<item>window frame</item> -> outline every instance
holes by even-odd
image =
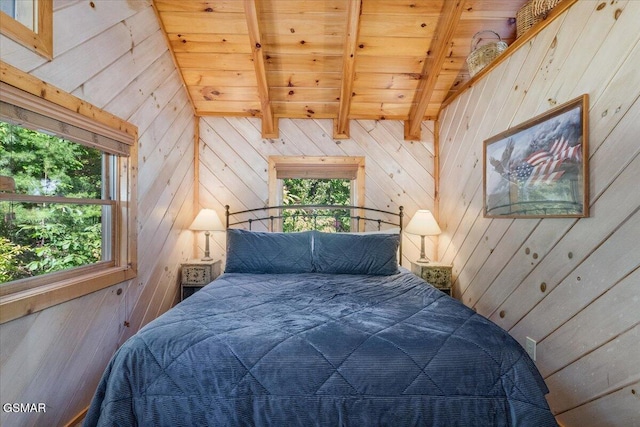
[[[118,196],[114,203],[115,226],[114,259],[76,268],[15,281],[0,287],[0,324],[134,278],[137,274],[137,234],[135,221],[137,210],[137,130],[135,126],[7,64],[0,61],[0,88],[4,101],[107,137],[124,144],[129,156],[118,155],[116,159],[120,185],[114,192]]]
[[[330,178],[348,179],[352,180],[351,193],[351,206],[364,207],[365,199],[365,157],[356,156],[352,157],[348,156],[269,156],[268,174],[269,206],[281,206],[283,201],[283,178],[331,179]],[[274,231],[282,231],[282,222],[279,218],[274,224]],[[279,210],[271,213],[275,216],[280,216]],[[360,231],[364,231],[364,223],[360,223]],[[355,231],[355,224],[351,223],[351,229]],[[364,217],[364,211],[360,210],[359,215]]]
[[[35,31],[29,28],[4,12],[0,12],[0,33],[49,60],[53,59],[53,0],[32,0],[37,6],[37,30]]]

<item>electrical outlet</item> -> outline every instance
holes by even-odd
[[[529,337],[526,337],[526,340],[525,349],[533,361],[537,360],[536,359],[536,341]]]

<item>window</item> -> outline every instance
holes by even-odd
[[[113,260],[114,236],[110,219],[114,214],[114,204],[113,184],[117,159],[115,155],[40,131],[27,128],[17,124],[0,120],[0,174],[13,182],[12,197],[0,201],[0,236],[5,246],[5,268],[0,271],[0,284],[12,281],[76,267]],[[0,106],[3,117],[8,105],[0,101]],[[10,252],[14,256],[6,257]]]
[[[351,204],[351,179],[337,178],[326,179],[310,178],[284,178],[282,181],[283,205],[343,205],[347,206]],[[306,212],[301,209],[283,210],[283,231],[288,232],[312,230],[347,232],[351,230],[350,209],[331,210],[318,208],[309,216],[310,212]]]
[[[49,0],[2,0],[0,3],[0,33],[6,36],[50,60],[53,56],[53,1]]]
[[[307,157],[285,156],[270,156],[269,161],[269,205],[274,206],[293,204],[342,204],[356,206],[364,206],[364,157]],[[319,215],[315,221],[324,221],[327,226],[332,223],[331,229],[339,229],[340,231],[355,230],[356,226],[343,218],[354,214],[345,210],[345,216],[337,218],[328,212],[319,209],[316,213],[320,215],[332,215],[323,219]],[[276,229],[288,231],[300,231],[311,226],[296,215],[296,211],[285,211],[283,221],[276,224]],[[291,197],[291,190],[295,187],[295,197]],[[345,191],[348,195],[344,204]],[[306,192],[303,198],[298,195]]]
[[[135,277],[136,237],[134,222],[135,198],[135,178],[131,173],[136,169],[135,128],[125,122],[115,128],[4,83],[0,86],[3,96],[0,102],[0,275],[0,323]],[[63,104],[76,103],[78,111],[89,110],[92,116],[105,117],[110,121],[119,122],[114,117],[91,107],[74,97],[56,90],[56,98],[63,100]],[[9,74],[20,72],[9,67]]]

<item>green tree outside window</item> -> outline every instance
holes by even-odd
[[[322,179],[288,178],[283,180],[283,205],[310,205],[349,205],[351,197],[351,181],[347,179]],[[283,212],[283,231],[287,232],[311,230],[316,229],[322,231],[334,231],[343,232],[350,231],[350,214],[349,209],[339,210],[315,209],[288,209]]]
[[[38,275],[98,262],[102,259],[102,219],[103,207],[99,205],[68,204],[57,202],[43,203],[0,200],[0,283]],[[0,122],[0,175],[12,177],[15,181],[15,194],[90,199],[101,199],[103,153],[99,150],[50,135],[5,122]]]

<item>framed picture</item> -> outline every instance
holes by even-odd
[[[484,141],[483,162],[484,216],[496,218],[588,217],[588,94],[579,97]]]

